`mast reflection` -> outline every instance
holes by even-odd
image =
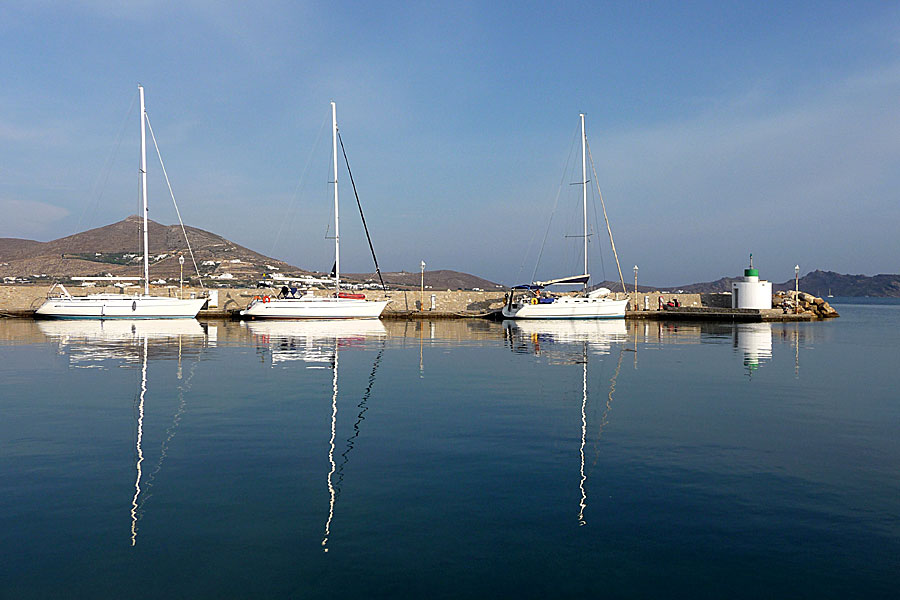
[[[327,485],[329,493],[329,512],[325,527],[324,537],[321,544],[324,552],[328,552],[327,544],[330,533],[330,526],[333,518],[336,494],[335,489],[332,483],[332,477],[335,471],[336,465],[334,459],[334,455],[336,431],[338,387],[338,359],[337,344],[335,344],[332,366],[333,371],[332,396],[331,435],[329,443],[329,448],[328,457],[330,465],[330,469],[327,476]]]
[[[144,338],[142,358],[141,382],[137,412],[138,410],[136,441],[136,469],[135,492],[132,502],[131,515],[132,520],[131,531],[131,545],[135,546],[137,537],[138,505],[138,501],[141,491],[140,485],[142,474],[141,468],[144,458],[143,456],[142,445],[144,410],[144,404],[147,387],[147,348],[148,340]]]
[[[330,429],[327,454],[328,468],[326,479],[329,503],[321,545],[324,552],[329,552],[328,545],[337,502],[341,492],[345,469],[360,432],[360,428],[376,378],[376,373],[384,352],[387,332],[381,320],[321,320],[317,321],[250,321],[243,324],[256,341],[259,354],[264,362],[268,359],[273,367],[277,365],[288,366],[297,362],[306,363],[306,368],[328,368],[332,370],[332,383]],[[381,348],[375,359],[366,389],[358,405],[359,411],[354,427],[354,434],[347,439],[347,445],[341,456],[343,461],[338,466],[335,455],[336,447],[339,389],[339,352],[355,348],[362,348],[375,339],[381,339]]]
[[[579,450],[579,500],[577,520],[579,526],[586,526],[587,490],[586,450],[588,435],[588,414],[589,396],[588,375],[589,353],[605,355],[610,353],[613,344],[621,344],[627,341],[627,328],[625,322],[620,320],[604,321],[504,321],[503,325],[509,345],[514,352],[546,357],[551,364],[581,364],[581,401],[580,405],[581,431]],[[598,445],[604,428],[607,424],[613,401],[617,378],[621,367],[624,348],[620,348],[617,364],[610,382],[605,409],[598,425],[594,445]]]
[[[37,327],[43,335],[57,343],[59,353],[68,356],[71,368],[107,368],[110,360],[140,364],[140,383],[134,400],[135,416],[135,475],[134,492],[129,510],[131,523],[131,547],[136,545],[140,521],[149,488],[162,467],[170,442],[174,436],[181,416],[185,408],[184,385],[180,386],[180,404],[162,442],[159,461],[153,471],[145,478],[144,462],[146,458],[143,447],[145,428],[146,405],[149,389],[149,365],[151,350],[156,358],[177,358],[176,378],[181,379],[182,360],[185,355],[195,355],[197,360],[191,368],[192,375],[207,342],[206,329],[200,322],[193,319],[177,320],[166,319],[124,320],[71,320],[37,321]]]

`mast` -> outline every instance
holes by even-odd
[[[587,218],[587,189],[586,166],[586,145],[584,113],[580,113],[582,136],[582,146],[583,202],[583,233],[584,255],[584,274],[588,274],[588,254],[587,247],[588,243]],[[586,291],[588,283],[588,281],[583,284]]]
[[[149,253],[148,230],[148,211],[147,188],[146,147],[145,118],[144,89],[139,85],[140,106],[141,156],[140,170],[141,176],[141,185],[143,209],[143,243],[144,265],[144,294],[149,296]]]
[[[338,130],[336,118],[336,106],[334,100],[330,103],[332,108],[333,150],[334,197],[335,240],[335,291],[336,297],[340,292],[340,264],[339,241],[339,213],[338,190],[338,166],[337,143],[337,134]]]

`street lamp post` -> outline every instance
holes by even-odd
[[[799,314],[799,272],[800,268],[799,265],[795,265],[794,269],[795,271],[795,314]]]
[[[183,300],[183,266],[185,261],[183,255],[179,255],[178,261],[180,266],[180,296]]]
[[[424,311],[424,273],[426,265],[425,261],[423,259],[421,262],[421,282],[420,305],[420,311]]]
[[[638,304],[638,267],[636,264],[633,269],[634,273],[634,291],[635,295],[634,308],[636,311]]]

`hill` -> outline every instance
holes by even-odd
[[[836,296],[842,296],[859,297],[863,296],[878,297],[900,297],[900,274],[881,274],[873,276],[841,274],[835,272],[816,270],[800,278],[800,288],[817,296],[824,296],[830,293]],[[790,280],[784,283],[773,285],[775,290],[787,290],[794,289],[794,281]]]
[[[142,218],[130,215],[122,221],[47,242],[15,238],[0,238],[0,277],[34,281],[65,280],[74,276],[142,276]],[[202,276],[208,285],[251,286],[275,273],[293,276],[318,274],[251,250],[214,233],[192,227],[184,227]],[[184,273],[186,282],[197,278],[179,225],[166,226],[149,220],[150,275],[152,280],[166,279],[177,284],[179,274],[178,254],[185,255]],[[426,285],[433,289],[474,289],[495,290],[503,287],[477,276],[448,270],[425,272]],[[383,274],[388,286],[418,288],[421,274],[401,272]],[[346,281],[356,282],[377,279],[374,274],[341,274]]]
[[[817,270],[800,277],[799,284],[800,289],[818,296],[826,296],[829,292],[835,296],[858,297],[866,296],[877,297],[900,297],[900,274],[880,274],[875,276],[839,274],[835,272]],[[732,282],[737,281],[737,278],[724,277],[711,282],[697,283],[671,287],[665,289],[680,290],[691,293],[710,293],[730,291]],[[773,291],[786,290],[793,290],[795,286],[794,278],[781,283],[773,283]]]
[[[138,276],[142,274],[142,254],[141,219],[136,216],[130,216],[122,221],[47,242],[10,238],[0,238],[0,277],[14,277],[64,279],[74,276]],[[266,256],[234,243],[221,236],[193,227],[184,227],[202,275],[222,281],[256,281],[266,272],[279,271],[302,274],[308,272],[286,263]],[[185,255],[185,278],[195,274],[180,225],[166,226],[149,220],[149,244],[152,279],[179,277],[178,254]]]

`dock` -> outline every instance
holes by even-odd
[[[631,306],[639,309],[626,311],[625,318],[631,320],[676,320],[742,322],[812,321],[818,318],[813,313],[805,312],[799,314],[787,313],[780,309],[759,310],[753,309],[732,309],[721,305],[727,298],[717,294],[682,294],[661,292],[619,293],[612,294],[617,299],[629,298]],[[426,290],[424,294],[417,290],[379,291],[366,291],[367,299],[390,301],[381,318],[386,320],[449,319],[501,319],[499,312],[506,296],[504,291],[456,290]],[[194,288],[180,290],[176,288],[151,288],[151,294],[165,296],[211,294],[210,306],[200,311],[198,317],[204,319],[240,319],[239,312],[247,306],[255,296],[273,294],[272,290],[244,288],[221,288],[209,290]],[[0,318],[30,318],[46,298],[49,285],[0,285]],[[115,293],[134,294],[138,288],[94,288],[69,289],[73,295],[86,295],[90,293]],[[659,308],[659,297],[666,303],[677,300],[680,306]]]

